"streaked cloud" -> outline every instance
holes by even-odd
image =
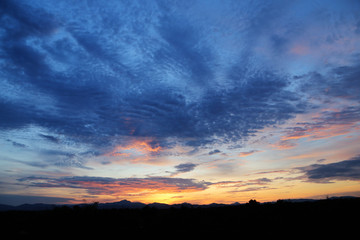
[[[166,193],[193,192],[206,190],[211,183],[203,181],[197,181],[193,179],[159,177],[139,178],[117,178],[99,177],[77,176],[71,177],[52,178],[46,177],[27,177],[18,179],[19,182],[27,186],[42,188],[76,188],[85,189],[89,194],[96,195],[110,195],[119,196],[128,194],[141,192],[149,194]]]
[[[255,153],[259,152],[259,150],[250,150],[252,151],[245,152],[241,152],[237,155],[240,157],[244,157],[249,156]]]

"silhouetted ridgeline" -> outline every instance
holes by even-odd
[[[32,211],[9,210],[0,212],[2,222],[3,236],[21,237],[34,236],[54,237],[85,236],[123,236],[115,238],[124,238],[140,236],[160,235],[167,234],[170,238],[189,234],[214,235],[249,234],[253,236],[276,236],[287,233],[293,237],[301,235],[305,236],[305,233],[320,234],[319,236],[330,236],[336,233],[343,237],[347,235],[352,236],[357,232],[360,209],[360,198],[338,198],[334,199],[305,201],[292,201],[280,200],[274,203],[265,203],[261,204],[253,199],[246,204],[239,204],[225,205],[221,204],[203,205],[180,204],[176,205],[131,203],[127,201],[108,204],[93,204],[69,206],[56,206],[50,210]],[[120,209],[119,205],[129,205]]]

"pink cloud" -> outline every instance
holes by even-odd
[[[261,152],[258,150],[251,150],[253,151],[244,152],[240,152],[238,155],[238,157],[245,157],[253,154],[257,152]]]
[[[304,122],[298,122],[295,127],[290,127],[286,129],[285,134],[281,137],[280,141],[272,145],[274,147],[280,150],[284,149],[288,149],[292,148],[296,146],[296,140],[303,139],[312,140],[316,140],[329,138],[337,136],[345,135],[354,132],[358,128],[358,124],[360,121],[360,113],[358,109],[352,107],[348,107],[342,110],[334,109],[330,110],[325,108],[322,112],[314,114],[310,121]]]
[[[104,155],[111,158],[111,162],[128,161],[134,163],[142,163],[155,164],[158,162],[154,160],[154,156],[156,156],[164,149],[160,145],[156,145],[152,144],[153,139],[148,138],[146,139],[134,139],[127,142],[123,144],[118,145],[111,151]]]

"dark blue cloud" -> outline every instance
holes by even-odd
[[[24,111],[26,111],[26,107],[22,105],[13,103],[5,100],[0,99],[0,129],[14,129],[21,128],[32,122],[32,119],[26,114],[24,114]]]
[[[225,88],[213,88],[213,63],[216,59],[206,44],[201,43],[201,37],[196,26],[183,18],[167,15],[159,19],[160,25],[155,27],[159,35],[158,40],[165,42],[153,54],[155,58],[149,59],[148,69],[161,68],[165,65],[181,69],[183,79],[176,81],[185,81],[189,88],[201,86],[203,90],[197,101],[185,91],[164,83],[162,79],[155,79],[146,72],[139,72],[136,65],[121,62],[119,55],[114,53],[115,45],[105,36],[99,35],[89,26],[60,21],[62,18],[49,14],[45,10],[7,2],[3,6],[4,17],[14,22],[13,28],[7,27],[3,37],[9,46],[2,50],[6,60],[13,67],[4,69],[2,73],[10,79],[15,78],[22,78],[27,89],[47,95],[54,101],[50,107],[53,111],[43,111],[41,106],[32,105],[30,98],[28,102],[6,102],[3,98],[1,110],[3,118],[1,128],[17,128],[32,124],[45,127],[51,132],[62,134],[81,141],[99,144],[105,138],[117,135],[168,138],[166,137],[193,138],[191,145],[201,145],[208,142],[215,136],[222,138],[226,141],[242,139],[269,125],[291,118],[294,114],[303,111],[297,104],[297,96],[284,90],[287,85],[286,79],[273,73],[260,71],[249,78],[242,69],[231,68],[228,75],[230,84]],[[67,63],[72,58],[78,59],[74,67],[64,72],[54,70],[55,65],[49,63],[48,58]],[[52,42],[47,42],[46,38],[51,37],[56,28],[64,28],[71,37],[62,37]],[[117,72],[117,78],[110,77],[106,69]],[[27,43],[32,38],[37,39],[39,45]],[[132,32],[133,35],[144,38],[141,32]],[[115,22],[108,27],[115,27]]]
[[[211,155],[217,154],[221,152],[220,150],[216,149],[214,150],[209,152],[208,154]]]
[[[175,167],[176,170],[176,173],[183,173],[193,171],[197,165],[198,164],[188,163],[185,163],[177,165]]]
[[[290,118],[295,114],[304,112],[306,108],[306,104],[300,105],[301,102],[296,94],[285,90],[287,83],[286,79],[269,72],[261,72],[255,74],[244,82],[244,72],[235,69],[230,75],[238,86],[234,84],[233,88],[226,91],[213,91],[204,97],[201,107],[202,124],[201,125],[202,131],[223,137],[228,140],[234,140],[247,137],[263,127],[282,122]]]
[[[59,139],[56,137],[49,135],[43,134],[39,134],[39,136],[51,142],[55,143],[59,143]]]
[[[349,98],[353,99],[358,100],[360,99],[360,65],[358,64],[353,65],[355,66],[343,66],[334,68],[331,73],[332,73],[333,77],[334,80],[329,85],[330,89],[329,90],[329,94],[339,97]]]
[[[0,5],[1,9],[1,12],[18,20],[18,24],[22,25],[21,30],[26,30],[21,32],[27,33],[45,35],[50,34],[58,24],[55,18],[51,14],[40,8],[35,8],[31,6],[31,3],[24,3],[14,2],[10,0],[3,0]],[[7,25],[6,28],[10,28],[14,25]]]
[[[43,127],[49,132],[45,136],[62,135],[76,142],[91,144],[100,152],[104,148],[130,136],[156,138],[156,144],[170,147],[165,140],[171,136],[181,140],[189,146],[198,147],[218,141],[222,142],[241,141],[267,126],[281,123],[308,109],[299,93],[290,88],[290,76],[270,70],[264,64],[251,58],[257,34],[269,33],[265,24],[271,17],[276,17],[283,7],[276,8],[273,4],[265,4],[259,9],[252,5],[249,24],[245,31],[248,37],[243,41],[245,50],[235,57],[235,61],[223,62],[225,53],[211,45],[215,34],[211,27],[199,21],[191,21],[186,14],[187,4],[178,4],[176,11],[169,4],[152,3],[145,7],[129,4],[126,8],[118,2],[103,6],[92,3],[84,7],[81,2],[65,10],[61,4],[57,6],[26,4],[10,1],[2,1],[0,23],[2,27],[1,42],[1,53],[5,66],[0,72],[3,81],[17,89],[20,85],[22,91],[28,93],[21,98],[19,92],[9,92],[13,97],[0,97],[0,128],[5,130],[22,128],[32,125]],[[346,93],[355,96],[358,72],[354,67],[335,68],[333,72],[343,79],[341,85]],[[286,36],[273,33],[271,40],[273,49],[278,52],[285,51],[289,40]],[[217,76],[219,68],[222,72],[222,77]],[[52,141],[49,136],[42,138]],[[332,95],[340,95],[339,90]]]
[[[359,95],[360,89],[360,66],[358,63],[360,59],[359,55],[352,56],[352,61],[347,65],[342,65],[331,68],[326,73],[312,72],[301,76],[297,76],[297,78],[302,80],[302,91],[306,92],[313,95],[318,95],[317,98],[322,98],[327,97],[354,100],[359,100],[360,94]]]
[[[305,173],[305,177],[306,177],[308,181],[312,182],[327,183],[333,183],[330,181],[339,180],[352,180],[356,181],[360,180],[360,157],[358,156],[351,159],[338,162],[334,163],[324,164],[314,164],[306,167],[298,168]]]
[[[7,141],[12,143],[13,146],[21,148],[26,148],[27,146],[25,144],[19,143],[15,141],[13,141],[9,139],[7,139]]]
[[[203,86],[211,82],[213,75],[213,70],[210,63],[214,56],[211,54],[210,48],[200,45],[201,37],[200,39],[199,33],[196,28],[183,18],[179,19],[169,16],[160,20],[162,24],[159,31],[163,38],[168,44],[169,46],[159,51],[157,57],[160,57],[161,62],[166,64],[167,60],[175,61],[183,66],[189,72],[189,76],[188,76],[193,83]]]

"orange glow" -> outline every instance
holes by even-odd
[[[129,157],[130,155],[130,153],[125,153],[115,152],[110,155],[112,156],[118,156]]]
[[[257,151],[254,150],[252,151],[246,152],[242,152],[238,154],[238,157],[245,157],[251,155],[255,153],[260,152],[260,151],[255,150]]]
[[[288,140],[291,140],[305,138],[312,136],[311,134],[306,134],[302,135],[298,135],[288,136],[284,136],[280,139],[284,141]]]
[[[105,154],[105,156],[114,157],[121,157],[121,159],[125,159],[135,163],[147,162],[151,160],[151,156],[158,153],[163,150],[161,146],[152,146],[151,143],[152,139],[146,139],[140,140],[136,139],[129,142],[125,144],[116,146],[110,153]]]
[[[271,144],[270,146],[275,148],[279,150],[286,150],[294,148],[297,144],[296,144],[293,142],[289,140],[282,140],[274,144]]]
[[[142,140],[144,141],[138,140],[136,140],[124,146],[118,146],[108,155],[115,156],[121,156],[124,150],[125,151],[134,151],[139,152],[144,154],[149,153],[156,153],[160,151],[161,149],[161,147],[160,146],[154,147],[152,147],[148,141]]]
[[[81,181],[77,181],[75,180],[71,181],[72,186],[76,186],[76,188],[86,189],[87,192],[92,195],[96,195],[100,198],[104,199],[108,198],[110,199],[116,197],[122,197],[133,198],[130,196],[137,196],[141,195],[142,199],[144,196],[153,197],[158,194],[180,194],[192,193],[206,190],[204,186],[200,184],[186,182],[186,183],[176,180],[172,181],[168,179],[157,178],[153,179],[150,178],[146,179],[142,179],[130,178],[128,179],[120,179],[116,181]],[[65,184],[69,184],[66,181]]]

